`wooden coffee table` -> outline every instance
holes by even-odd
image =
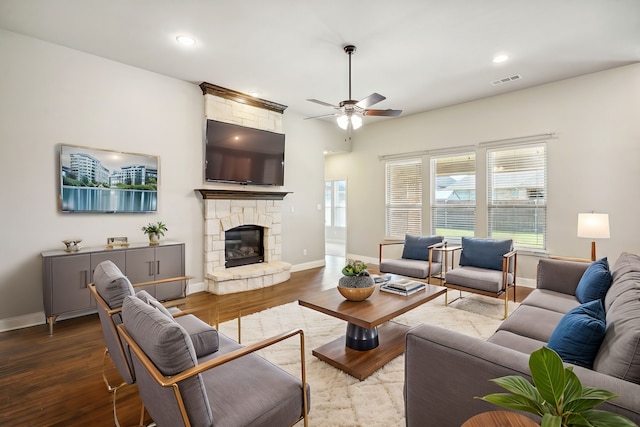
[[[426,284],[426,289],[409,296],[404,296],[380,291],[379,286],[367,300],[359,302],[348,301],[334,288],[311,295],[299,300],[300,305],[346,321],[348,322],[346,334],[313,350],[311,354],[360,380],[364,379],[396,357],[404,353],[405,347],[405,336],[410,327],[390,320],[447,292],[445,287]]]

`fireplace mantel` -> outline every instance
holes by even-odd
[[[239,190],[209,189],[196,189],[196,191],[201,193],[203,199],[216,199],[239,200],[283,200],[286,195],[291,193],[289,192],[261,191]]]

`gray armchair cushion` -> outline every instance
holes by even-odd
[[[124,300],[122,309],[123,321],[127,331],[150,359],[164,376],[171,376],[196,365],[196,355],[190,338],[186,330],[172,319],[135,297],[129,297]]]
[[[185,315],[174,318],[170,312],[156,299],[147,292],[143,290],[136,293],[137,298],[145,302],[172,320],[173,320],[185,329],[191,339],[197,358],[205,356],[218,350],[219,343],[219,339],[217,330],[193,315]]]
[[[418,236],[406,235],[403,249],[402,258],[404,259],[425,260],[429,260],[429,246],[443,242],[443,236]]]
[[[146,291],[142,290],[136,293],[137,298],[150,305],[154,308],[158,310],[169,318],[173,318],[173,316],[168,309],[163,306],[160,302]]]
[[[108,260],[102,262],[96,266],[93,279],[97,291],[111,309],[120,308],[125,297],[135,295],[135,292],[129,280],[112,261]]]
[[[422,261],[410,259],[391,259],[389,260],[383,260],[379,265],[380,272],[386,272],[411,277],[423,279],[429,277],[429,261]],[[432,270],[431,275],[439,274],[441,270],[441,264],[432,260],[431,265]]]
[[[179,316],[173,319],[187,331],[187,332],[192,341],[193,346],[197,357],[200,358],[215,352],[218,351],[219,345],[219,336],[217,330],[192,314],[186,314],[188,315]]]
[[[126,330],[141,349],[163,375],[170,376],[197,365],[195,350],[186,330],[172,319],[135,297],[126,297],[122,309],[123,320]],[[179,425],[179,415],[174,398],[169,397],[174,392],[155,383],[138,359],[134,355],[134,363],[140,393],[150,414],[155,419],[165,421],[167,425]],[[211,408],[207,399],[207,394],[200,374],[180,382],[180,391],[183,396],[190,396],[184,403],[192,426],[209,426],[213,425]]]
[[[495,270],[470,266],[462,266],[446,272],[445,279],[446,283],[467,287],[473,289],[481,290],[496,293],[500,292],[503,288],[503,272]],[[507,277],[508,285],[513,284],[513,273],[508,273]]]
[[[460,256],[460,266],[469,266],[502,271],[503,265],[503,256],[514,249],[512,240],[500,240],[481,238],[474,238],[462,237],[462,250]]]

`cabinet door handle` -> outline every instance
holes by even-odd
[[[151,260],[149,263],[148,261],[149,267],[149,276],[153,276],[154,274],[153,270],[154,264]]]
[[[89,271],[87,270],[83,270],[83,277],[84,275],[83,286],[84,288],[88,288],[88,285],[89,281],[88,282],[89,273],[88,275]]]
[[[156,266],[157,264],[156,270],[156,274],[158,274],[159,276],[160,272],[160,261],[158,261],[160,260],[156,261]]]

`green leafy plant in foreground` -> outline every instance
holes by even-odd
[[[563,427],[580,426],[603,427],[615,427],[638,426],[622,415],[592,408],[618,396],[604,389],[583,386],[571,367],[565,368],[559,355],[554,351],[545,346],[531,354],[529,361],[529,366],[534,386],[521,376],[507,376],[490,380],[511,393],[496,393],[477,398],[505,408],[533,413],[542,417],[541,427]]]

